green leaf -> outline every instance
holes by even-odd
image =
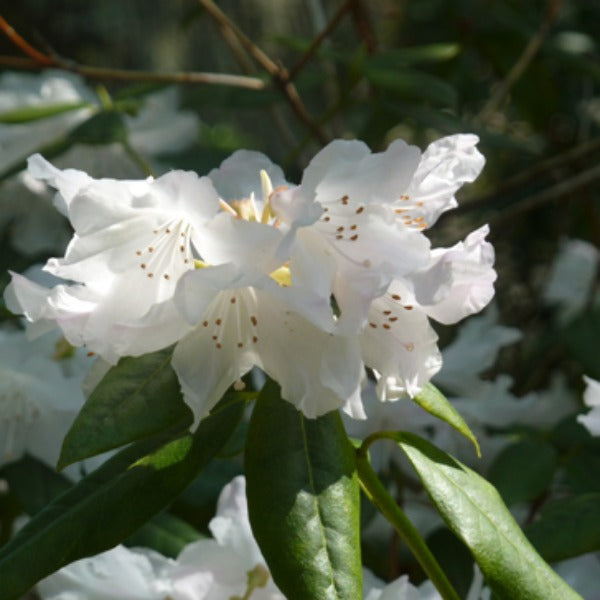
[[[491,483],[497,488],[507,505],[511,505],[518,502],[524,502],[533,500],[546,490],[552,481],[557,464],[557,452],[552,446],[544,442],[525,439],[506,447],[496,458],[490,467],[488,477]]]
[[[165,508],[194,478],[219,450],[234,430],[244,411],[244,402],[240,400],[220,403],[209,416],[200,423],[197,431],[160,445],[158,438],[143,441],[126,448],[72,488],[57,498],[46,508],[37,514],[10,542],[0,549],[0,600],[10,600],[25,592],[39,580],[74,560],[104,551],[123,541],[153,516]]]
[[[544,507],[535,522],[525,528],[525,533],[531,542],[545,559],[553,562],[567,559],[586,553],[600,550],[600,493],[591,493],[578,496],[557,500]]]
[[[126,540],[125,544],[128,546],[138,546],[150,548],[166,556],[176,558],[181,551],[186,545],[203,537],[196,529],[185,521],[171,514],[164,512],[157,515],[143,526]]]
[[[71,487],[71,483],[66,478],[33,457],[26,455],[18,461],[4,466],[0,469],[0,479],[6,480],[12,493],[16,496],[23,509],[27,514],[32,515],[42,509],[53,499]]]
[[[452,59],[458,55],[460,51],[460,45],[453,43],[436,43],[432,44],[392,49],[369,58],[369,63],[374,66],[383,67],[404,67],[416,64],[432,63],[436,63]]]
[[[482,571],[488,584],[499,597],[514,600],[566,600],[580,598],[544,561],[533,548],[491,484],[474,472],[428,442],[411,433],[399,432],[392,435],[410,460],[432,501],[450,529],[469,548]]]
[[[413,401],[417,403],[422,408],[434,416],[447,423],[463,435],[473,443],[477,456],[481,457],[480,447],[476,438],[465,421],[457,410],[437,388],[429,382],[418,395],[413,397]]]
[[[191,412],[183,402],[177,377],[171,366],[172,346],[163,350],[135,358],[122,358],[103,378],[88,399],[64,439],[58,465],[59,469],[80,460],[146,437],[156,434],[169,428],[177,427],[181,430],[189,427],[193,420]]]
[[[60,114],[84,108],[94,108],[94,105],[87,102],[77,102],[75,103],[63,103],[24,107],[0,113],[0,123],[13,124],[26,123],[51,117]]]
[[[279,386],[270,380],[263,389],[254,409],[247,436],[245,463],[249,515],[254,534],[270,569],[275,582],[289,600],[328,599],[362,599],[362,579],[359,530],[359,490],[354,461],[354,451],[346,435],[338,412],[331,412],[317,419],[307,419],[289,403],[281,398]]]
[[[455,89],[440,78],[426,73],[395,68],[371,67],[367,66],[365,74],[374,87],[391,93],[403,99],[424,99],[441,106],[454,106],[457,102],[458,97]]]

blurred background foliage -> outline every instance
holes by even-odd
[[[566,238],[578,238],[600,247],[600,3],[590,0],[455,0],[347,0],[220,1],[217,6],[267,56],[272,72],[253,57],[238,37],[215,18],[209,1],[179,0],[78,2],[71,0],[24,0],[4,3],[2,16],[34,47],[69,64],[166,72],[194,71],[249,75],[263,80],[262,90],[203,84],[179,85],[183,107],[196,113],[202,123],[193,146],[161,157],[163,164],[205,173],[238,148],[259,149],[284,168],[290,181],[297,181],[310,158],[326,141],[338,137],[363,139],[373,150],[382,150],[397,136],[422,147],[445,134],[475,132],[488,162],[481,177],[459,193],[460,208],[445,214],[429,233],[436,245],[452,245],[477,226],[489,222],[497,257],[497,303],[501,322],[524,331],[522,341],[503,350],[488,377],[500,372],[512,375],[516,396],[548,387],[555,371],[563,373],[572,388],[580,397],[583,373],[600,379],[600,310],[596,302],[597,278],[579,312],[565,319],[541,297],[554,258]],[[598,447],[572,418],[552,432],[520,432],[510,454],[497,461],[490,475],[510,502],[525,501],[540,505],[560,466],[572,465],[560,479],[564,496],[598,492]],[[88,78],[90,88],[101,84],[113,99],[133,99],[161,84]],[[188,491],[179,503],[178,512],[201,529],[210,512],[203,504],[193,510],[194,493]],[[22,270],[33,258],[21,255],[5,241],[0,242],[2,269]],[[0,38],[0,67],[7,70],[21,65],[22,52],[4,36]],[[207,473],[195,485],[216,495],[231,473],[230,466]],[[531,469],[526,471],[522,482],[511,486],[511,466],[532,456],[538,457],[535,470],[542,480],[530,483]],[[453,540],[438,532],[431,544],[445,549],[445,561],[460,560]],[[454,338],[453,328],[438,328],[443,346]],[[114,142],[108,127],[92,142]],[[115,176],[98,165],[95,176]],[[466,583],[472,572],[463,560]],[[314,43],[324,29],[329,31],[315,47]],[[407,570],[392,564],[391,572]]]

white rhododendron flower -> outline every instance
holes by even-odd
[[[600,382],[584,375],[584,381],[586,385],[583,398],[585,405],[591,409],[587,414],[578,415],[577,420],[594,436],[600,436]]]
[[[451,248],[432,249],[422,230],[455,204],[454,193],[462,183],[473,180],[483,165],[474,136],[458,136],[434,142],[421,157],[419,150],[397,140],[383,153],[373,155],[363,143],[339,140],[326,147],[310,163],[299,187],[289,186],[280,168],[258,152],[238,151],[205,177],[179,171],[144,181],[94,180],[81,171],[56,169],[38,155],[30,159],[30,173],[58,189],[56,204],[72,221],[76,233],[63,258],[49,259],[45,270],[69,282],[47,290],[15,274],[6,297],[11,310],[23,312],[30,321],[56,321],[71,344],[84,345],[113,364],[120,356],[143,354],[177,342],[172,363],[196,422],[206,415],[230,385],[256,365],[280,384],[283,396],[311,418],[341,407],[356,418],[365,418],[359,394],[365,365],[379,373],[381,398],[387,389],[414,396],[440,367],[441,357],[429,318],[449,324],[482,309],[493,296],[493,249],[485,239],[488,229],[484,226]]]
[[[173,171],[156,180],[120,181],[108,179],[94,180],[81,171],[56,169],[37,154],[29,160],[30,172],[58,189],[57,205],[69,218],[76,232],[64,257],[47,261],[45,270],[74,284],[60,284],[48,290],[14,273],[7,297],[9,308],[16,301],[15,311],[21,310],[30,321],[49,320],[57,322],[72,345],[83,345],[114,364],[121,355],[138,355],[158,349],[177,341],[189,328],[171,303],[177,281],[184,272],[194,268],[193,248],[199,248],[205,223],[219,211],[218,198],[209,180],[188,172]]]
[[[381,399],[397,397],[400,393],[416,395],[443,363],[437,345],[437,335],[429,323],[429,317],[446,324],[454,323],[486,306],[493,296],[495,279],[493,247],[485,240],[489,228],[482,227],[451,248],[432,249],[422,231],[435,222],[441,213],[457,205],[454,194],[463,183],[475,180],[484,164],[483,156],[476,150],[477,136],[455,135],[433,142],[423,154],[398,139],[384,152],[374,155],[363,143],[339,140],[331,143],[314,158],[305,172],[300,186],[276,193],[272,205],[284,221],[316,205],[322,208],[321,217],[315,226],[299,230],[297,244],[292,255],[291,266],[307,270],[307,265],[318,263],[327,267],[318,283],[333,295],[340,310],[340,328],[345,332],[356,326],[362,327],[360,341],[364,363],[379,373]],[[385,395],[390,388],[395,393]]]

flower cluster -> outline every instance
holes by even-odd
[[[50,259],[44,269],[65,281],[48,290],[15,273],[6,295],[8,307],[33,322],[56,323],[71,344],[84,347],[113,364],[123,355],[140,355],[176,343],[172,361],[186,400],[199,422],[230,386],[255,365],[281,384],[282,396],[311,418],[341,407],[353,417],[365,417],[359,393],[365,366],[378,373],[380,398],[417,393],[441,366],[436,334],[428,319],[450,324],[482,309],[493,297],[493,247],[486,241],[487,227],[478,229],[451,248],[433,248],[424,233],[443,212],[456,206],[455,193],[462,184],[476,179],[484,163],[474,135],[455,135],[433,142],[424,153],[398,140],[381,153],[373,153],[361,142],[336,140],[313,157],[298,186],[287,182],[281,170],[262,154],[239,150],[206,176],[180,171],[141,181],[94,180],[81,171],[57,169],[37,154],[29,159],[29,174],[57,189],[55,206],[69,218],[75,233],[63,257]]]

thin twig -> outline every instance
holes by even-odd
[[[288,76],[289,80],[294,80],[302,68],[308,63],[324,40],[326,39],[337,26],[349,8],[349,7],[353,0],[346,0],[338,9],[326,26],[317,36],[312,42],[309,47],[298,61],[289,71]]]
[[[559,199],[567,195],[580,188],[600,179],[600,164],[580,173],[551,187],[529,197],[521,201],[506,209],[502,212],[492,216],[488,221],[491,225],[496,226],[507,221],[512,220],[517,216],[521,214],[535,209],[542,205]]]
[[[591,140],[574,147],[564,152],[537,163],[530,167],[503,181],[491,192],[480,195],[481,196],[471,197],[467,203],[462,204],[447,215],[455,215],[462,214],[476,210],[488,208],[490,202],[497,198],[501,197],[510,191],[518,188],[548,171],[566,166],[582,157],[589,157],[594,152],[600,148],[600,136]]]
[[[52,62],[42,64],[33,59],[0,55],[0,65],[19,69],[32,70],[39,70],[50,67],[54,67],[79,74],[88,79],[109,80],[116,80],[134,82],[194,84],[207,84],[231,86],[255,90],[261,90],[267,88],[267,83],[259,78],[217,73],[197,72],[157,72],[107,68],[84,65],[58,58],[52,58]]]
[[[485,123],[489,118],[500,106],[504,101],[513,87],[522,76],[540,49],[557,17],[562,0],[550,0],[543,20],[537,33],[532,37],[520,56],[476,118],[476,121]]]
[[[37,63],[41,65],[49,66],[53,64],[53,60],[51,58],[32,47],[23,37],[19,35],[9,23],[0,15],[0,29],[24,54],[29,57]]]
[[[369,20],[368,12],[363,5],[361,0],[352,0],[350,3],[351,14],[356,28],[360,34],[362,39],[369,54],[374,54],[377,49],[377,45],[374,32]]]
[[[273,82],[281,91],[295,113],[319,142],[324,145],[328,142],[328,138],[309,114],[302,101],[286,70],[278,65],[233,23],[225,13],[211,0],[197,0],[200,4],[221,27],[229,29],[237,38],[246,50],[271,77]]]

